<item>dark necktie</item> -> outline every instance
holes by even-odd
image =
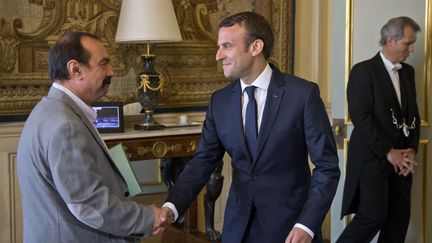
[[[250,154],[253,160],[256,160],[257,146],[258,131],[257,124],[257,105],[254,96],[254,91],[256,87],[254,86],[249,86],[245,88],[246,92],[248,95],[249,99],[246,110],[245,121],[245,135],[247,144],[249,151]]]

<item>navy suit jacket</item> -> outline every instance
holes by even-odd
[[[249,219],[251,208],[255,207],[262,232],[269,242],[283,242],[296,222],[306,226],[319,236],[323,220],[330,206],[336,190],[340,174],[336,147],[326,111],[319,94],[318,85],[294,76],[283,74],[272,65],[273,72],[269,87],[258,139],[258,150],[257,157],[253,162],[249,154],[243,131],[241,109],[242,98],[240,80],[235,81],[212,95],[202,132],[202,137],[196,153],[177,180],[176,184],[167,201],[174,203],[180,215],[184,213],[205,184],[225,153],[229,154],[232,159],[233,176],[226,207],[222,237],[222,242],[241,242]],[[315,166],[312,176],[308,161],[308,154]]]

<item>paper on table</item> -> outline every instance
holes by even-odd
[[[121,143],[116,145],[109,150],[110,151],[110,155],[125,181],[128,187],[130,197],[143,192],[136,177],[132,169],[124,151]]]

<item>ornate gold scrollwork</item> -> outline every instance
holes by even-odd
[[[139,146],[136,153],[141,156],[144,155],[149,152],[152,152],[153,156],[157,158],[161,158],[165,156],[168,152],[181,152],[182,150],[182,145],[180,144],[168,145],[166,142],[162,141],[158,141],[154,143],[152,147],[147,146],[145,147]]]
[[[189,144],[189,145],[186,149],[187,152],[193,152],[195,151],[197,146],[196,141],[191,141]]]
[[[155,157],[160,158],[164,157],[168,151],[168,145],[163,141],[159,141],[153,144],[152,152]]]
[[[169,146],[168,150],[172,152],[180,152],[182,149],[182,145],[180,144],[177,144]]]
[[[143,147],[139,146],[138,148],[137,146],[137,155],[144,155],[149,152],[152,151],[152,148],[151,148],[147,146],[148,147]]]
[[[0,12],[0,57],[0,83],[2,87],[0,91],[0,115],[28,114],[34,106],[48,91],[51,82],[47,73],[46,58],[49,48],[62,32],[76,30],[86,31],[101,36],[112,61],[114,73],[118,74],[112,83],[109,94],[103,97],[103,101],[121,101],[125,103],[136,102],[136,90],[135,79],[128,73],[131,68],[139,70],[137,61],[133,59],[142,54],[142,49],[134,45],[121,45],[115,42],[115,31],[122,0],[102,0],[98,1],[82,0],[20,0],[9,6],[4,6]],[[216,50],[217,23],[225,17],[240,10],[252,10],[277,17],[270,18],[277,33],[275,47],[271,60],[284,71],[290,71],[293,58],[291,48],[293,41],[292,1],[270,0],[263,1],[241,0],[205,0],[183,1],[173,1],[182,36],[184,41],[174,44],[156,44],[154,49],[158,56],[157,63],[166,79],[164,85],[151,81],[148,85],[144,82],[142,88],[148,90],[163,89],[164,94],[158,102],[159,107],[190,107],[207,105],[211,94],[214,91],[227,85],[230,81],[224,77],[214,58]],[[26,16],[27,11],[21,11],[19,15],[6,18],[1,13],[16,9],[39,9],[30,16]],[[37,92],[39,96],[29,95],[29,89]],[[34,24],[28,24],[29,17]],[[37,80],[32,76],[39,76]],[[22,28],[24,23],[26,28]]]
[[[162,92],[165,81],[165,79],[163,75],[153,75],[141,74],[140,77],[141,81],[139,87],[136,89],[138,90],[142,88],[145,93],[147,90],[148,89],[152,91],[158,91]],[[159,78],[159,83],[157,87],[152,87],[150,83],[149,78],[154,76]]]
[[[128,153],[128,151],[127,153],[128,147],[124,145],[122,145],[123,149],[124,150],[126,155],[128,159],[131,159],[132,157],[132,153]]]

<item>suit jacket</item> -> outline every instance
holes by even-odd
[[[381,166],[387,166],[390,174],[393,169],[385,157],[391,148],[401,149],[410,147],[417,150],[418,146],[420,129],[420,119],[416,99],[416,93],[413,67],[405,63],[401,63],[403,67],[397,72],[399,73],[402,108],[399,104],[396,93],[389,75],[379,53],[377,53],[373,58],[354,65],[350,74],[347,90],[347,96],[349,113],[354,126],[350,139],[348,150],[348,154],[346,178],[344,190],[342,210],[342,217],[347,214],[354,213],[358,199],[355,199],[356,190],[360,173],[364,164],[369,161],[377,163]],[[392,110],[398,124],[400,125],[404,119],[408,126],[415,124],[415,129],[410,129],[409,138],[404,135],[402,129],[398,129],[393,122]]]
[[[308,226],[319,238],[322,222],[331,204],[337,185],[340,174],[336,149],[333,135],[325,108],[320,97],[317,85],[294,76],[283,74],[272,65],[273,72],[269,87],[258,138],[258,150],[257,157],[253,162],[248,151],[243,131],[241,107],[242,99],[240,80],[237,80],[226,87],[217,91],[212,95],[202,132],[202,137],[194,157],[185,167],[167,201],[174,203],[180,215],[186,211],[222,158],[226,150],[232,159],[233,176],[226,207],[222,237],[223,242],[240,242],[246,229],[252,207],[256,208],[257,216],[264,235],[271,242],[283,242],[296,222]],[[315,166],[312,177],[308,162],[308,153]]]
[[[129,200],[125,195],[127,191],[127,186],[112,161],[106,147],[94,127],[85,115],[71,99],[63,92],[55,88],[51,88],[48,95],[41,100],[31,113],[26,122],[19,142],[17,158],[18,176],[22,198],[24,231],[24,242],[139,242],[138,236],[148,236],[151,232],[154,219],[153,209]]]

